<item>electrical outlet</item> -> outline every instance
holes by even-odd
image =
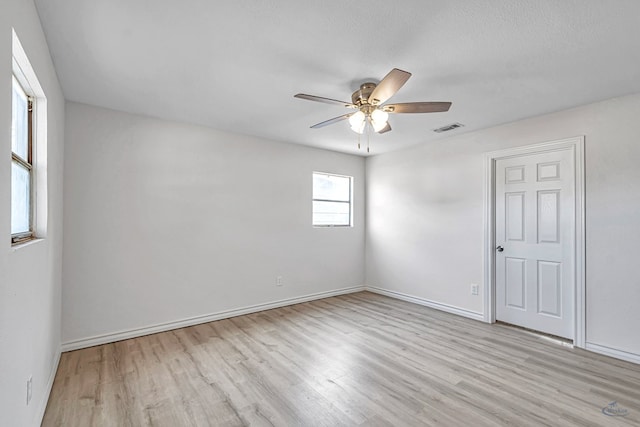
[[[283,286],[282,280],[282,276],[277,276],[276,279],[276,286],[281,287],[279,286]]]
[[[30,376],[27,381],[26,387],[27,385],[26,396],[26,403],[28,406],[30,402],[32,397],[32,376]]]
[[[479,288],[478,284],[473,284],[472,282],[471,287],[471,295],[479,295]]]

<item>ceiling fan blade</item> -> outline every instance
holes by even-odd
[[[315,124],[316,125],[311,126],[311,128],[319,128],[327,126],[347,119],[354,113],[350,113],[341,116],[335,117],[331,119]]]
[[[373,105],[380,105],[390,98],[402,87],[411,76],[411,73],[395,68],[388,73],[376,87],[369,97],[368,102]]]
[[[382,134],[392,130],[392,129],[389,123],[387,122],[386,126],[376,133],[381,134]]]
[[[392,113],[424,113],[447,112],[452,104],[451,102],[413,102],[411,103],[406,103],[388,104],[382,107],[385,112]]]
[[[342,101],[328,98],[311,95],[299,93],[293,96],[294,97],[307,100],[319,102],[336,105],[340,105],[349,108],[357,108],[357,106],[349,102]]]

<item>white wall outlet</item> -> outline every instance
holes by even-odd
[[[479,288],[478,284],[471,283],[471,295],[479,295]]]
[[[27,385],[26,394],[26,403],[28,406],[30,402],[32,397],[32,376],[30,376],[27,381],[26,387]]]
[[[283,286],[282,280],[282,276],[277,276],[276,279],[276,286],[281,287],[279,286]]]

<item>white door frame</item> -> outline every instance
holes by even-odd
[[[571,150],[573,154],[575,179],[575,251],[574,258],[575,278],[574,301],[574,345],[581,348],[585,348],[586,342],[586,293],[585,270],[586,263],[585,250],[585,221],[584,136],[578,136],[572,138],[490,152],[485,154],[484,206],[485,212],[484,257],[484,322],[495,323],[495,287],[495,192],[496,160],[525,155],[564,150]]]

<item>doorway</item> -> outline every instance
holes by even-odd
[[[577,137],[563,140],[493,152],[486,155],[485,228],[485,322],[500,321],[573,340],[575,346],[585,346],[584,216],[584,137]]]

